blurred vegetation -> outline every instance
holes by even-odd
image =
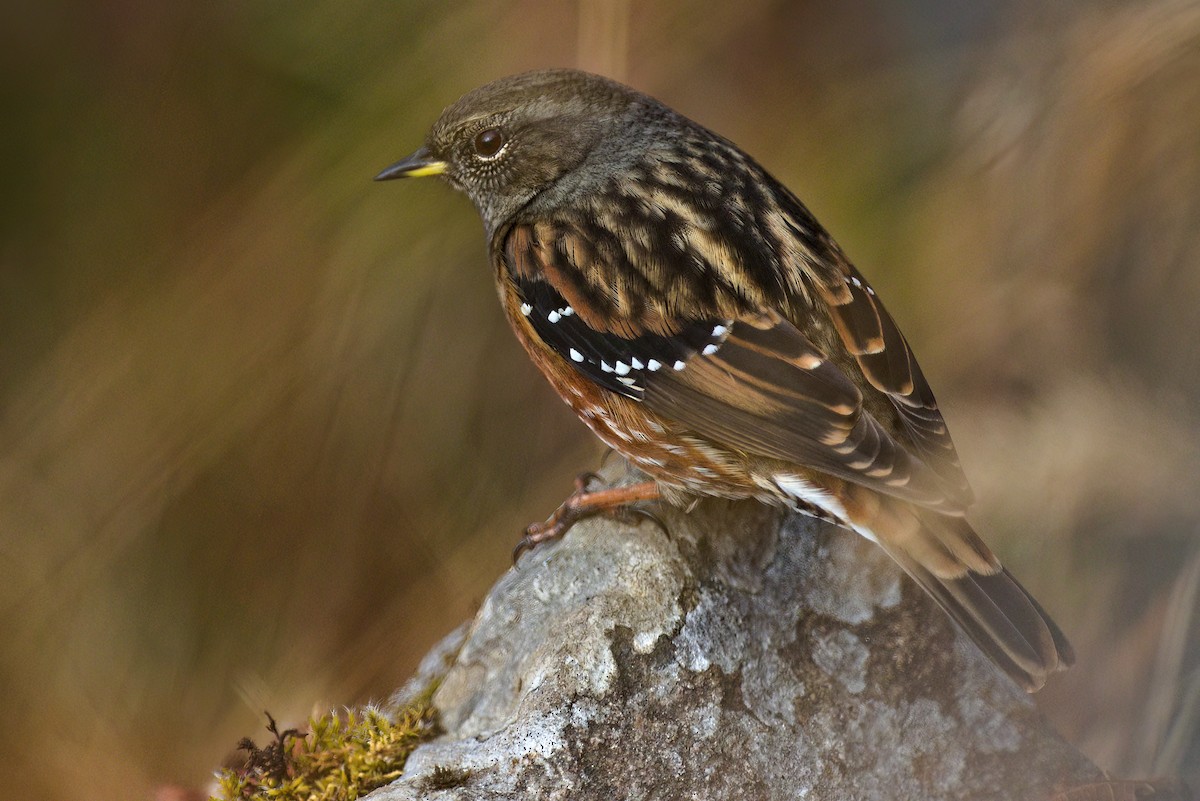
[[[14,798],[144,798],[175,785],[197,787],[268,707],[287,725],[316,710],[383,697],[406,678],[429,645],[463,619],[503,569],[520,527],[548,512],[601,451],[538,377],[506,330],[494,297],[478,220],[467,202],[436,183],[372,186],[371,175],[415,147],[443,105],[487,79],[542,65],[579,65],[626,79],[740,143],[806,200],[890,303],[938,392],[981,500],[975,522],[1074,639],[1080,664],[1036,698],[1051,719],[1103,767],[1123,776],[1197,771],[1200,704],[1200,493],[1200,7],[1194,1],[954,4],[945,0],[714,4],[694,0],[461,3],[367,0],[309,4],[230,0],[193,4],[11,1],[0,8],[3,206],[0,220],[0,693],[9,724],[0,735],[0,769]]]

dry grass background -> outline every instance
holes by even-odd
[[[1037,697],[1045,712],[1101,766],[1123,775],[1171,773],[1200,764],[1200,538],[1200,5],[1175,0],[1041,4],[924,2],[702,3],[694,0],[460,3],[366,0],[300,5],[228,0],[192,5],[122,2],[10,3],[0,10],[3,172],[0,229],[0,603],[0,769],[12,798],[141,798],[167,782],[198,786],[238,737],[256,731],[264,707],[284,719],[388,694],[436,639],[463,619],[502,570],[520,526],[546,513],[599,452],[511,341],[494,299],[477,218],[466,202],[437,184],[370,185],[370,175],[414,147],[440,108],[466,89],[500,75],[543,65],[578,65],[621,76],[739,142],[807,200],[890,303],[937,388],[980,498],[976,522],[1077,642],[1080,664]]]

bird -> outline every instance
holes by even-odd
[[[686,508],[700,498],[752,499],[830,520],[876,543],[947,612],[989,658],[1029,693],[1074,662],[1074,652],[1059,627],[1002,564],[965,518],[973,497],[940,409],[907,341],[871,285],[802,202],[738,146],[648,95],[606,77],[555,67],[499,79],[468,92],[441,113],[418,150],[380,172],[375,180],[437,176],[468,196],[482,217],[499,298],[515,336],[555,391],[602,441],[625,458],[649,480],[594,491],[586,478],[546,522],[528,527],[520,548],[560,536],[579,519],[655,499]]]

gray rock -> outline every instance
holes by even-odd
[[[428,673],[445,664],[457,642],[463,642],[435,697],[447,733],[415,750],[401,779],[369,796],[374,801],[421,799],[966,799],[1047,799],[1065,787],[1100,779],[1100,772],[1044,724],[1027,696],[961,637],[943,613],[874,546],[849,532],[802,517],[787,517],[757,504],[707,501],[691,514],[657,509],[666,530],[649,521],[633,526],[602,519],[579,523],[562,542],[537,548],[496,583],[470,629],[430,656]]]

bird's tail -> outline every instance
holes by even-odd
[[[1076,658],[1068,640],[1042,607],[998,561],[965,519],[904,505],[902,513],[878,516],[869,528],[877,542],[935,600],[991,659],[1028,692],[1037,691],[1052,673],[1069,668]]]

